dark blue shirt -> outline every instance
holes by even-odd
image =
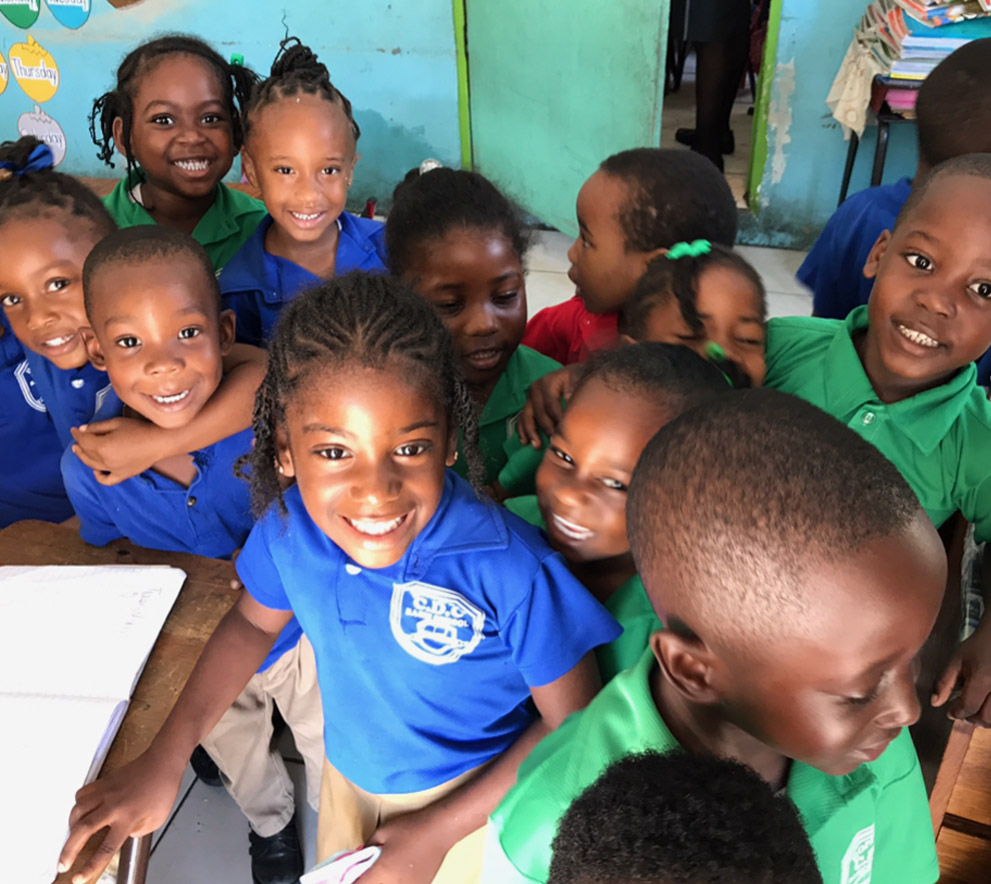
[[[284,306],[303,290],[319,283],[320,278],[293,262],[267,252],[264,245],[266,232],[274,221],[268,214],[252,235],[228,262],[220,274],[219,281],[225,309],[233,309],[237,317],[237,340],[257,346],[267,346],[279,315]],[[385,234],[383,222],[356,217],[344,211],[338,219],[339,233],[336,253],[335,274],[340,275],[355,270],[382,272],[386,270]]]
[[[72,507],[65,493],[59,463],[64,448],[32,376],[24,351],[0,311],[0,529],[24,518],[60,522],[72,516]]]

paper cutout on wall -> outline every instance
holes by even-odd
[[[91,0],[46,0],[49,9],[58,22],[70,29],[76,29],[82,26],[89,17],[91,9]]]
[[[20,136],[32,135],[48,145],[52,149],[54,165],[58,165],[64,158],[66,151],[66,138],[63,130],[59,123],[46,113],[36,104],[33,111],[25,112],[18,118],[17,127]]]
[[[25,29],[31,27],[39,16],[41,0],[0,0],[0,13],[16,26]]]
[[[137,4],[138,3],[143,2],[143,0],[107,0],[111,5],[116,8],[120,8]]]
[[[6,89],[9,75],[8,66],[2,54],[0,54],[0,95]]]
[[[59,71],[54,59],[50,53],[34,40],[29,34],[26,43],[14,43],[8,51],[10,72],[27,95],[36,102],[44,102],[53,97],[57,91],[59,84]]]

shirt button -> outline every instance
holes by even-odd
[[[866,412],[863,416],[862,420],[864,425],[869,425],[874,422],[876,415],[872,412]]]
[[[196,505],[197,501],[196,496],[191,496],[187,498],[187,507],[192,507]]]

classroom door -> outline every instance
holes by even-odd
[[[465,0],[472,156],[475,169],[490,177],[528,211],[545,222],[571,234],[577,233],[573,202],[582,183],[605,157],[624,148],[659,145],[670,0]]]

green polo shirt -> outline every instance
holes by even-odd
[[[642,750],[672,751],[680,748],[659,714],[651,695],[650,678],[657,664],[648,650],[635,667],[616,676],[583,711],[570,716],[560,727],[542,740],[520,766],[517,783],[491,817],[482,878],[483,883],[546,882],[557,823],[572,801],[614,761]],[[907,730],[902,732],[877,761],[862,765],[846,777],[834,777],[794,761],[785,790],[798,809],[814,849],[824,884],[930,884],[940,877],[929,808],[917,757]]]
[[[498,480],[510,494],[518,494],[532,490],[534,476],[545,449],[536,450],[521,443],[516,430],[517,419],[525,404],[528,387],[537,379],[561,367],[559,363],[530,348],[520,345],[514,352],[488,399],[479,418],[479,447],[484,466],[483,483],[488,485]],[[454,468],[462,477],[466,476],[465,458],[460,456]]]
[[[217,273],[221,271],[223,267],[255,230],[259,223],[267,214],[264,204],[242,192],[228,187],[222,183],[217,185],[217,198],[197,224],[192,235],[206,250]],[[132,199],[131,192],[139,180],[140,172],[127,179],[122,179],[104,199],[104,204],[120,228],[153,224],[157,223],[143,206]]]
[[[943,385],[890,405],[881,402],[868,379],[852,339],[868,327],[867,306],[855,309],[845,321],[806,317],[775,318],[768,322],[765,385],[801,397],[831,414],[874,445],[896,465],[937,527],[958,510],[974,525],[977,541],[991,540],[991,407],[982,388],[976,382],[976,368],[970,364]]]
[[[647,647],[650,635],[663,627],[650,603],[639,575],[635,575],[617,589],[604,605],[622,626],[623,632],[618,638],[608,644],[599,646],[595,651],[599,671],[603,683],[607,682],[620,672],[636,664]],[[546,525],[540,512],[536,496],[530,495],[506,500],[505,507],[532,524],[546,531]]]

